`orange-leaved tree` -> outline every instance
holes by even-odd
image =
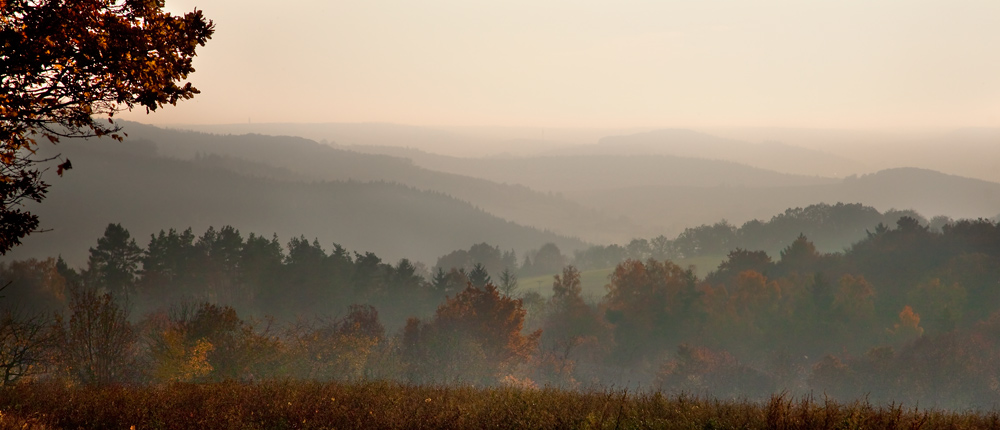
[[[660,262],[651,259],[644,263],[634,260],[628,260],[619,264],[610,276],[610,282],[605,300],[607,321],[614,326],[614,336],[616,344],[614,354],[620,364],[634,364],[662,353],[680,343],[698,322],[700,294],[696,287],[697,279],[691,268],[685,269],[669,261]]]
[[[536,348],[541,334],[540,330],[527,334],[522,333],[526,313],[522,307],[522,301],[500,294],[495,286],[488,284],[482,288],[475,288],[470,284],[467,288],[440,305],[431,321],[425,322],[410,318],[404,330],[402,344],[402,352],[409,379],[415,382],[452,382],[485,385],[495,384],[513,371],[517,365],[526,362]]]
[[[109,119],[118,111],[140,107],[151,110],[192,97],[199,91],[188,83],[180,84],[193,70],[192,61],[197,47],[203,46],[213,33],[214,25],[197,10],[177,17],[162,11],[162,0],[1,0],[0,5],[0,253],[5,253],[38,227],[38,217],[23,208],[25,201],[42,201],[48,185],[42,180],[39,165],[49,160],[36,156],[37,138],[43,138],[55,143],[61,138],[110,136],[121,141],[120,129]],[[60,174],[72,165],[64,159],[56,171]],[[108,116],[108,122],[96,120],[95,116]]]

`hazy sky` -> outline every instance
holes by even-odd
[[[204,92],[195,98],[148,116],[142,110],[122,117],[153,124],[277,122],[389,122],[419,125],[591,127],[677,126],[824,127],[997,126],[1000,114],[1000,0],[951,0],[813,1],[798,0],[622,1],[461,1],[303,0],[282,4],[258,0],[167,0],[166,8],[176,13],[199,7],[218,25],[215,37],[200,52],[191,81]]]

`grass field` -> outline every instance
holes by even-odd
[[[582,296],[589,301],[596,302],[606,295],[607,291],[605,287],[608,283],[608,277],[614,270],[613,266],[608,268],[587,270],[581,272],[581,278]],[[695,272],[699,277],[703,277],[709,272],[716,269],[726,256],[706,256],[672,261],[682,267],[695,266]],[[536,291],[546,298],[552,294],[553,274],[520,279],[518,283],[522,292]]]
[[[28,384],[0,389],[0,429],[258,429],[487,428],[547,428],[620,429],[643,428],[682,429],[947,429],[998,428],[1000,417],[997,412],[949,412],[890,406],[878,407],[862,402],[846,404],[810,399],[793,399],[779,395],[761,403],[737,401],[730,402],[656,393],[635,394],[617,390],[577,392],[541,389],[406,386],[382,382],[360,383],[271,382],[256,384],[229,383],[207,384],[178,384],[156,387],[73,388],[54,384]]]

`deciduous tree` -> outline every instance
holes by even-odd
[[[49,353],[54,345],[54,337],[47,317],[40,313],[30,314],[26,312],[3,308],[0,312],[0,386],[15,383],[22,379],[31,377],[43,373],[51,362]]]
[[[541,331],[526,334],[522,333],[525,315],[521,300],[503,296],[491,283],[481,289],[470,286],[441,305],[430,322],[425,323],[411,318],[404,329],[402,344],[402,354],[409,368],[408,372],[411,380],[427,382],[457,382],[479,384],[494,384],[511,372],[516,365],[526,362],[537,346]]]
[[[193,70],[192,61],[198,47],[204,45],[214,32],[214,25],[197,10],[178,16],[164,12],[159,0],[5,0],[0,3],[0,253],[4,253],[20,243],[21,239],[38,228],[38,217],[22,206],[29,201],[41,202],[48,186],[42,179],[40,165],[48,160],[36,156],[38,138],[56,143],[61,138],[110,136],[121,141],[120,129],[110,119],[116,112],[141,107],[149,111],[193,97],[199,91],[189,83],[182,83]],[[71,167],[69,160],[63,160],[56,170],[60,174]],[[107,122],[94,116],[107,116]]]
[[[605,300],[607,321],[614,326],[617,359],[622,363],[633,364],[658,353],[677,344],[696,321],[694,310],[700,296],[696,288],[697,279],[692,269],[684,269],[670,261],[660,262],[651,259],[644,263],[634,260],[627,260],[617,266],[610,276],[610,282]]]
[[[137,338],[135,330],[129,320],[128,311],[114,301],[110,294],[99,294],[91,289],[74,291],[71,296],[69,321],[64,321],[61,317],[57,317],[57,339],[61,350],[60,359],[64,368],[74,380],[86,384],[102,385],[125,382],[136,378]]]

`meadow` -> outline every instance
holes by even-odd
[[[605,267],[607,268],[580,270],[581,296],[591,302],[599,302],[608,292],[606,286],[609,282],[609,275],[614,271],[616,267]],[[701,278],[727,258],[719,255],[709,255],[689,258],[679,258],[672,261],[679,266],[686,268],[692,266],[696,275]],[[552,293],[552,287],[553,277],[559,273],[553,273],[544,275],[528,277],[518,280],[520,292],[536,292],[545,297],[550,297]]]
[[[814,397],[796,398],[778,394],[763,402],[727,401],[656,392],[633,392],[611,389],[583,391],[507,387],[480,388],[451,386],[418,386],[379,382],[331,383],[286,381],[253,383],[174,384],[155,386],[76,387],[51,383],[21,384],[0,389],[0,429],[71,429],[80,428],[155,429],[316,429],[339,428],[554,428],[615,429],[649,428],[678,429],[946,429],[1000,428],[1000,414],[996,411],[951,412],[896,405],[876,406],[861,400],[846,404]]]

